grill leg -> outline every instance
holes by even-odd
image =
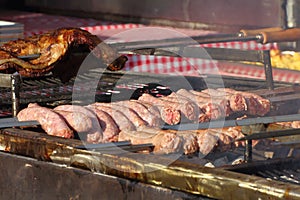
[[[245,148],[244,159],[246,163],[248,163],[252,161],[252,140],[246,140],[245,143]]]

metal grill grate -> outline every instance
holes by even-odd
[[[299,158],[295,157],[293,158],[285,158],[270,160],[262,161],[258,161],[250,163],[246,163],[234,166],[230,166],[226,169],[228,170],[237,172],[250,175],[253,175],[268,179],[273,180],[300,185],[300,165]]]
[[[83,96],[89,90],[91,85],[97,79],[97,86],[95,94],[95,101],[101,101],[106,102],[111,101],[112,94],[114,96],[114,100],[120,100],[128,98],[136,98],[143,92],[152,93],[152,92],[166,94],[171,90],[175,91],[183,87],[178,82],[179,78],[184,78],[190,85],[194,89],[198,90],[207,88],[207,84],[213,87],[221,87],[225,86],[241,90],[254,90],[266,88],[265,81],[234,77],[222,76],[223,83],[218,81],[219,77],[215,75],[206,75],[201,77],[179,76],[164,75],[144,73],[137,73],[124,71],[114,72],[106,72],[101,69],[95,69],[83,74],[76,76],[76,89],[74,86],[74,79],[66,83],[62,83],[59,79],[52,76],[48,76],[37,78],[23,78],[20,88],[20,107],[25,106],[29,103],[36,102],[41,104],[56,105],[62,103],[71,103],[73,90],[80,90]],[[11,107],[12,101],[10,88],[0,88],[0,104],[4,110],[3,115],[11,113]],[[277,86],[286,86],[289,84],[277,83]],[[132,94],[132,96],[128,97],[128,94]],[[172,88],[168,87],[172,84]],[[158,86],[166,86],[164,87],[156,87]]]

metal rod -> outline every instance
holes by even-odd
[[[202,44],[214,43],[225,42],[239,41],[244,42],[253,41],[260,42],[262,39],[261,35],[251,36],[242,37],[237,34],[217,34],[219,35],[214,35],[198,36],[186,38],[175,38],[158,40],[136,41],[131,42],[115,43],[109,44],[110,46],[114,48],[118,51],[124,51],[129,50],[129,51],[138,49],[147,48],[157,48],[170,47],[184,45],[194,45],[195,43]]]
[[[288,27],[288,22],[287,7],[287,0],[281,0],[281,26],[283,29],[287,29]]]
[[[78,146],[74,147],[76,148],[81,149],[98,149],[103,148],[118,147],[122,146],[131,145],[131,142],[129,141],[121,141],[119,142],[104,143],[96,144],[86,144]]]
[[[245,147],[244,158],[245,162],[249,163],[250,162],[252,161],[252,140],[246,140],[245,143]]]
[[[266,80],[266,85],[268,89],[273,90],[274,88],[274,82],[273,78],[271,62],[270,55],[270,51],[266,50],[262,52],[263,60],[264,68]]]
[[[196,124],[192,123],[175,125],[165,125],[161,128],[165,129],[184,130],[192,130],[196,128],[198,129],[217,128],[229,127],[240,126],[245,126],[254,124],[258,124],[262,123],[263,124],[267,124],[277,122],[282,122],[295,121],[300,119],[300,114],[293,114],[291,115],[287,115],[271,116],[265,117],[249,118],[237,120],[229,120],[221,121],[223,120],[207,122]]]
[[[297,128],[293,129],[289,129],[279,130],[271,131],[267,131],[256,133],[251,134],[239,139],[236,140],[238,141],[242,141],[263,139],[269,138],[280,137],[296,135],[300,135],[300,130],[299,128],[295,129]]]
[[[26,121],[18,121],[16,117],[13,118],[6,118],[0,119],[0,128],[4,128],[19,127],[24,126],[28,127],[31,126],[36,126],[41,124],[39,122],[34,120]]]
[[[20,90],[21,78],[19,74],[12,74],[11,77],[11,90],[12,108],[12,116],[15,117],[16,117],[18,112],[19,112],[20,98]]]

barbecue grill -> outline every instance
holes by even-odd
[[[131,98],[136,100],[143,92],[166,95],[183,87],[177,82],[182,76],[127,72],[123,71],[111,72],[104,69],[90,69],[66,83],[62,83],[59,79],[51,75],[37,78],[22,78],[17,74],[1,74],[1,95],[2,117],[8,125],[1,130],[0,138],[1,148],[5,153],[0,154],[1,158],[7,159],[8,166],[2,165],[2,169],[11,168],[17,171],[14,163],[24,166],[23,170],[34,175],[26,176],[27,182],[30,178],[35,185],[50,184],[60,193],[60,198],[68,198],[73,199],[85,197],[88,188],[92,191],[93,195],[98,195],[96,186],[85,188],[85,181],[94,181],[104,187],[101,191],[111,193],[111,189],[115,186],[121,187],[124,194],[116,197],[150,197],[192,199],[227,198],[250,199],[277,199],[284,198],[299,199],[300,195],[297,147],[297,142],[289,145],[280,139],[278,146],[272,146],[261,149],[251,149],[251,141],[269,137],[261,130],[243,138],[249,145],[243,148],[208,155],[205,159],[212,161],[227,158],[244,156],[246,162],[228,166],[228,163],[212,168],[203,165],[204,160],[194,155],[184,155],[174,162],[167,156],[160,156],[139,152],[152,149],[152,144],[132,145],[127,143],[87,145],[78,140],[73,139],[67,140],[51,136],[45,135],[39,127],[31,127],[35,122],[28,122],[29,128],[23,129],[18,128],[25,125],[6,118],[16,116],[17,112],[29,103],[36,102],[42,105],[53,107],[57,105],[70,103],[81,104],[86,102],[74,101],[73,91],[79,90],[82,95],[88,90],[89,80],[94,80],[101,77],[97,84],[95,95],[95,101],[108,102]],[[258,63],[264,66],[265,70],[266,80],[221,76],[223,83],[219,83],[220,75],[205,74],[200,76],[184,76],[184,78],[194,90],[201,90],[210,87],[227,87],[257,93],[270,99],[272,103],[272,112],[266,117],[247,119],[239,121],[231,119],[225,120],[225,126],[233,126],[240,125],[245,127],[260,124],[268,124],[274,122],[300,119],[294,108],[288,109],[290,104],[299,105],[300,86],[289,83],[273,82],[269,51],[243,50],[205,48],[210,57],[201,57],[201,59],[213,59],[225,62],[243,62]],[[185,45],[185,39],[163,41],[148,41],[142,44],[146,48],[142,48],[136,43],[130,43],[114,44],[120,53],[127,53],[170,56],[178,56],[173,52],[185,50],[187,55],[198,56],[193,54],[199,47]],[[276,130],[269,131],[271,138],[287,137],[298,134],[298,130],[285,130],[283,135],[276,135]],[[67,191],[61,185],[67,184],[69,178],[74,181],[78,187],[74,193]],[[221,38],[194,38],[200,43],[225,40],[223,34]],[[277,153],[281,150],[287,150],[288,154],[266,157],[267,152]],[[47,175],[47,169],[60,177],[53,185],[53,179]],[[9,180],[10,186],[18,179],[12,179],[1,170],[5,181]],[[239,40],[257,40],[257,36],[245,38],[238,36]],[[37,198],[44,197],[41,191],[32,191]],[[22,185],[23,189],[27,192],[36,189]],[[177,129],[177,126],[165,126],[164,129]],[[191,124],[184,124],[181,128],[189,129]],[[206,129],[208,125],[202,124],[198,129]],[[11,187],[4,187],[4,193],[10,191]],[[106,187],[101,180],[110,185]],[[159,43],[159,49],[153,48]],[[87,178],[81,179],[83,173]],[[250,138],[253,134],[257,138]],[[0,185],[7,185],[3,181]],[[161,163],[170,163],[167,166]],[[77,100],[84,99],[80,96]]]

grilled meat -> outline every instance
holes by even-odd
[[[129,140],[133,144],[139,144],[152,143],[154,146],[154,153],[163,154],[175,153],[182,152],[182,138],[175,133],[169,132],[165,132],[158,129],[152,129],[152,131],[153,132],[140,130],[136,131],[121,131],[119,134],[119,141],[125,141]]]
[[[234,112],[242,112],[246,110],[247,108],[246,102],[245,98],[241,95],[233,94],[227,94],[216,90],[210,89],[209,88],[209,92],[206,90],[200,91],[190,90],[190,92],[197,96],[199,98],[198,101],[204,101],[204,100],[208,101],[212,104],[217,105],[222,109],[222,115],[219,117],[223,117],[224,115],[227,116],[231,115]],[[216,91],[214,92],[211,91]]]
[[[161,118],[160,107],[155,105],[154,104],[139,100],[129,100],[132,101],[137,102],[141,104],[146,107],[149,112],[156,117],[160,118],[162,120]]]
[[[195,134],[196,136],[199,148],[199,153],[203,156],[205,156],[211,152],[212,152],[218,142],[219,138],[217,135],[209,133],[208,131],[202,131],[202,133],[197,133]]]
[[[86,47],[88,49],[107,66],[108,69],[114,71],[123,68],[124,64],[128,59],[124,56],[118,57],[115,51],[110,47],[102,42],[97,36],[93,35],[87,31],[77,28],[61,28],[39,35],[35,35],[24,39],[19,39],[14,41],[10,41],[4,44],[0,48],[0,71],[13,70],[18,71],[21,75],[33,77],[44,75],[51,71],[59,61],[66,59],[71,49]],[[30,55],[31,54],[36,54],[40,55],[38,58],[27,60],[26,61],[18,58],[18,56]],[[72,68],[68,70],[72,71]]]
[[[72,128],[75,132],[80,133],[88,133],[92,128],[92,120],[87,116],[83,113],[79,112],[72,112],[68,111],[56,110],[55,112],[57,113],[63,118],[70,128]]]
[[[119,129],[120,130],[136,130],[136,128],[132,122],[121,112],[118,110],[105,106],[95,103],[95,104],[88,105],[87,108],[93,109],[97,109],[103,111],[107,113],[113,118]]]
[[[118,126],[112,117],[107,113],[101,110],[94,108],[90,106],[85,107],[88,109],[89,109],[97,115],[100,125],[103,131],[103,137],[102,139],[98,137],[96,136],[98,135],[93,135],[91,134],[87,135],[87,142],[90,143],[112,142],[118,141],[117,140],[117,138],[120,130],[119,130]]]
[[[215,92],[212,97],[207,91],[201,92],[189,91],[181,89],[176,92],[164,97],[155,97],[149,94],[144,94],[137,100],[130,100],[107,103],[100,103],[98,102],[84,106],[68,105],[57,106],[53,110],[39,106],[35,104],[29,104],[29,107],[21,111],[18,115],[19,118],[24,120],[39,119],[43,129],[49,134],[65,137],[73,137],[59,129],[57,123],[61,127],[68,128],[68,126],[76,132],[81,132],[85,133],[87,143],[95,143],[112,142],[125,140],[129,140],[134,144],[152,143],[155,147],[154,148],[155,153],[174,153],[191,154],[197,152],[204,156],[215,150],[224,151],[244,144],[235,140],[243,136],[240,127],[234,127],[219,129],[193,130],[184,131],[168,130],[159,129],[161,124],[155,120],[172,123],[179,123],[182,116],[182,110],[185,109],[186,114],[190,111],[187,105],[190,101],[194,106],[191,111],[195,111],[198,109],[204,113],[195,113],[196,118],[206,116],[207,120],[218,119],[217,117],[226,117],[224,109],[228,109],[231,99],[242,97],[245,101],[236,101],[234,106],[238,106],[239,103],[246,103],[246,110],[238,112],[253,114],[264,114],[269,108],[268,101],[258,95],[231,90],[225,93],[225,98],[223,91],[215,90],[211,90],[208,92]],[[261,106],[255,104],[259,110],[255,110],[249,98],[255,99]],[[227,107],[217,104],[226,102]],[[29,116],[33,113],[37,113],[38,117],[34,116]],[[234,113],[230,106],[230,115]],[[249,107],[253,107],[251,112],[248,111]],[[215,111],[214,112],[213,108],[221,109]],[[216,102],[211,101],[216,98]],[[179,106],[180,103],[185,106]],[[53,126],[54,132],[51,126]]]
[[[271,104],[269,100],[262,97],[253,93],[247,92],[237,91],[229,88],[225,88],[224,91],[229,94],[238,94],[242,95],[245,99],[247,104],[248,109],[246,110],[246,114],[253,115],[263,116],[267,114],[270,110]]]
[[[155,146],[154,151],[156,153],[174,153],[191,154],[199,152],[201,156],[205,156],[215,150],[221,151],[225,151],[241,144],[235,144],[235,140],[243,136],[239,130],[241,129],[230,129],[232,128],[218,129],[194,130],[186,131],[166,130],[162,130],[157,128],[147,127],[141,127],[134,131],[121,131],[119,134],[119,141],[123,141],[128,140],[133,144],[138,144],[151,143]]]
[[[241,115],[245,114],[255,116],[263,116],[267,114],[270,110],[270,101],[258,95],[252,93],[246,92],[237,91],[232,89],[226,88],[222,88],[218,89],[208,89],[200,91],[180,89],[176,93],[180,95],[184,96],[196,102],[200,109],[205,115],[200,117],[199,122],[203,121],[203,117],[205,119],[211,120],[238,114]]]
[[[162,120],[166,123],[170,125],[172,125],[180,123],[181,119],[181,115],[179,110],[175,107],[173,106],[172,102],[164,101],[162,99],[154,97],[152,95],[144,93],[144,94],[139,97],[138,101],[143,102],[141,103],[145,102],[152,105],[157,107],[159,109]]]
[[[56,107],[52,110],[57,111],[63,111],[74,112],[78,112],[82,113],[88,117],[89,117],[92,123],[92,127],[86,134],[82,134],[78,136],[83,137],[83,139],[87,139],[84,137],[90,137],[92,136],[96,138],[98,138],[94,140],[101,141],[103,140],[103,131],[98,119],[95,113],[94,113],[88,109],[82,106],[76,105],[61,105]]]
[[[155,115],[155,113],[152,113],[151,110],[148,109],[147,105],[146,105],[141,102],[133,100],[126,100],[122,101],[119,101],[112,104],[114,104],[124,106],[129,108],[133,110],[146,122],[147,122],[147,126],[156,127],[158,127],[162,125],[162,121],[159,115]]]
[[[205,94],[201,95],[184,89],[181,89],[176,92],[177,96],[178,95],[188,98],[197,104],[199,108],[199,114],[198,121],[200,122],[204,122],[212,120],[217,119],[224,117],[226,111],[225,110],[224,106],[222,107],[223,103],[222,105],[218,104],[217,103],[212,101],[211,97]]]
[[[50,109],[46,108],[47,107],[42,107],[36,104],[29,104],[27,108],[23,109],[18,113],[17,117],[19,121],[23,121],[34,120],[38,121],[47,134],[60,137],[69,138],[73,138],[74,134],[67,124],[61,116]]]
[[[225,105],[229,107],[224,109],[226,109],[226,116],[228,116],[234,112],[243,112],[246,110],[247,110],[246,98],[239,93],[228,93],[223,90],[222,88],[217,90],[215,89],[208,89],[200,91],[201,92],[197,91],[191,90],[192,93],[198,95],[203,95],[203,94],[207,95],[215,102],[216,102],[221,105]]]
[[[147,123],[132,109],[125,106],[111,103],[96,103],[93,105],[98,106],[102,106],[110,108],[114,110],[117,110],[125,115],[136,127],[143,126],[147,125]]]
[[[196,103],[189,99],[185,97],[180,95],[176,95],[176,93],[171,93],[170,95],[163,97],[160,98],[163,100],[169,102],[174,106],[172,107],[177,107],[177,108],[185,117],[187,119],[190,121],[194,121],[194,122],[198,121],[200,113],[199,114],[200,110]],[[201,113],[202,115],[202,112]]]

